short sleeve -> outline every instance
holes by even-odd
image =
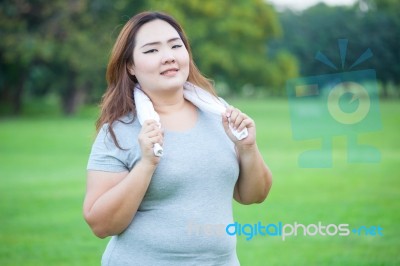
[[[87,168],[87,170],[94,170],[112,172],[118,172],[129,171],[132,166],[135,162],[135,157],[139,156],[132,147],[132,146],[125,149],[126,145],[126,136],[119,134],[118,130],[113,129],[116,134],[120,145],[123,149],[118,148],[115,144],[113,140],[109,131],[109,125],[105,124],[101,129],[98,134],[93,144],[89,158]],[[121,137],[125,137],[125,139],[121,139]],[[134,137],[133,135],[128,137]]]

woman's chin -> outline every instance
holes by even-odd
[[[178,90],[183,89],[183,84],[184,86],[185,81],[172,81],[170,82],[165,82],[162,87],[162,90],[167,91],[174,91]]]

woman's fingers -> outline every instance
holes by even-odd
[[[240,131],[247,127],[247,126],[251,125],[252,121],[248,116],[243,113],[238,109],[233,107],[229,107],[227,110],[226,115],[228,117],[229,121],[229,125],[236,130]]]
[[[162,147],[163,143],[163,139],[161,134],[157,134],[156,136],[150,137],[148,138],[150,142],[152,145],[152,146],[157,143],[159,143]]]
[[[222,122],[225,130],[230,139],[237,145],[253,145],[255,142],[255,122],[250,117],[243,113],[238,109],[232,107],[228,107],[223,115]],[[248,129],[248,134],[246,138],[239,140],[232,134],[231,129],[237,130],[236,131],[241,133],[244,129]]]
[[[145,148],[147,152],[148,152],[152,151],[152,149],[155,143],[159,143],[161,146],[163,143],[163,132],[158,123],[154,120],[147,120],[143,123],[142,127],[141,132],[139,135],[139,141],[143,148]]]
[[[157,136],[162,136],[162,129],[156,128],[144,134],[148,134],[146,135],[150,138]]]
[[[250,125],[254,122],[250,119],[251,118],[245,117],[242,121],[237,128],[237,131],[241,132],[241,131],[250,126],[252,126]]]
[[[147,120],[145,121],[144,122],[142,126],[142,131],[143,133],[147,133],[155,130],[160,128],[159,122],[158,124],[155,120]]]

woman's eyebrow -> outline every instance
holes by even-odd
[[[158,41],[157,42],[153,42],[147,43],[140,47],[142,48],[146,46],[157,45],[162,43]],[[177,37],[173,38],[172,38],[167,41],[167,43],[173,42],[177,40],[181,40],[181,38]]]

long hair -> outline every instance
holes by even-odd
[[[112,127],[113,123],[122,117],[128,114],[136,115],[136,110],[133,97],[133,89],[137,81],[135,77],[129,73],[128,68],[134,65],[133,51],[135,47],[137,33],[143,25],[154,20],[160,19],[168,23],[177,31],[185,46],[189,54],[190,59],[188,81],[208,91],[217,96],[211,81],[202,75],[194,63],[189,43],[183,29],[174,18],[164,13],[158,12],[142,12],[131,18],[123,27],[115,43],[110,56],[107,68],[106,77],[108,87],[102,98],[101,105],[101,112],[96,124],[97,133],[105,123],[109,123],[109,131],[115,144],[118,148],[122,149],[119,145]]]

